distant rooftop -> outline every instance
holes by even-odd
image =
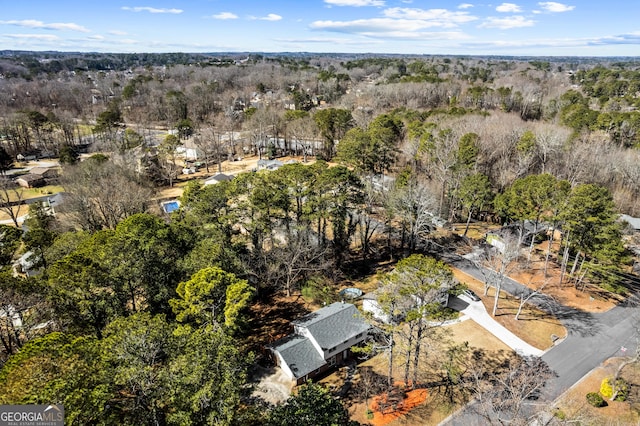
[[[640,230],[640,218],[636,218],[625,214],[621,214],[623,215],[620,215],[620,219],[628,223],[633,229],[637,231]]]

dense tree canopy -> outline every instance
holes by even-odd
[[[300,424],[311,424],[321,426],[347,425],[357,424],[354,422],[350,422],[348,413],[338,400],[336,400],[324,389],[318,385],[314,384],[306,384],[299,389],[297,394],[290,397],[284,405],[277,407],[271,411],[269,418],[268,424],[275,426],[296,426]]]
[[[402,353],[405,383],[417,383],[436,334],[431,325],[447,316],[441,298],[458,291],[449,268],[424,253],[450,249],[432,230],[476,218],[517,224],[522,236],[531,223],[530,259],[537,241],[548,237],[546,264],[557,262],[576,285],[587,281],[618,292],[615,273],[629,263],[617,214],[640,215],[640,129],[638,64],[596,59],[522,60],[495,58],[296,56],[271,55],[121,54],[68,54],[15,52],[0,59],[0,207],[15,227],[0,226],[0,366],[0,403],[63,402],[70,422],[80,424],[349,424],[344,407],[318,385],[306,385],[283,405],[248,418],[247,369],[251,359],[247,329],[253,308],[279,292],[294,297],[311,288],[330,301],[338,280],[356,278],[377,261],[398,261],[393,270],[381,276],[381,302],[397,322],[385,330],[390,355]],[[198,162],[217,164],[219,169],[241,156],[274,157],[295,154],[314,164],[286,164],[278,170],[239,174],[230,181],[208,186],[180,175],[183,166],[194,167],[177,151],[198,147]],[[26,219],[25,194],[49,195],[52,186],[31,192],[16,186],[7,171],[27,164],[27,158],[57,156],[62,164],[60,181],[65,201],[55,210],[32,204]],[[488,413],[525,378],[529,371],[547,372],[527,360],[513,367],[512,375],[495,375],[494,390],[479,386],[476,396],[489,398]],[[451,387],[470,371],[461,364],[476,356],[463,345],[444,349],[432,364],[442,367],[445,387]],[[486,263],[497,271],[487,282],[498,290],[521,246],[505,240],[506,251],[492,250]],[[179,210],[171,214],[161,213],[156,189],[176,183],[182,191]],[[28,251],[34,270],[10,269],[11,264]],[[515,395],[503,409],[515,408],[514,420],[522,401]],[[408,309],[400,301],[409,297],[419,301]],[[452,239],[474,243],[467,232]],[[561,247],[554,243],[554,235],[561,235]]]

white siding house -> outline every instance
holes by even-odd
[[[294,381],[299,384],[327,370],[349,358],[350,354],[350,348],[362,342],[366,339],[371,326],[367,323],[354,305],[341,302],[336,302],[317,311],[309,314],[293,322],[294,333],[270,345],[269,347],[281,369]]]

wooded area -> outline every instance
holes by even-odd
[[[451,243],[434,238],[437,227],[465,226],[477,221],[510,226],[519,246],[547,242],[546,260],[562,267],[564,281],[577,287],[588,282],[608,292],[626,294],[618,273],[631,271],[639,236],[618,220],[621,213],[640,217],[640,64],[583,58],[536,58],[310,55],[67,54],[57,53],[0,52],[0,208],[16,226],[0,225],[0,367],[0,404],[63,402],[69,424],[290,424],[295,413],[326,404],[324,424],[346,424],[345,409],[315,384],[304,388],[284,406],[274,409],[250,398],[250,367],[262,358],[262,345],[252,340],[252,305],[269,302],[275,294],[311,296],[317,303],[337,301],[336,282],[372,273],[377,262],[388,261],[397,268],[381,278],[390,312],[396,312],[394,295],[418,295],[426,304],[409,315],[410,330],[383,329],[390,348],[395,335],[405,333],[405,383],[421,381],[421,367],[436,351],[427,349],[447,342],[425,319],[442,320],[444,311],[432,309],[429,291],[444,285],[452,295],[462,291],[439,258]],[[221,170],[221,164],[249,156],[270,159],[291,156],[300,160],[274,170],[241,173],[227,181],[208,186],[195,179],[181,187],[180,208],[169,215],[160,210],[159,191],[185,180],[183,147],[197,150],[199,167]],[[23,233],[15,209],[24,195],[10,175],[27,157],[60,159],[64,203],[53,212],[39,203],[31,204]],[[504,395],[479,373],[471,384],[473,356],[468,348],[453,346],[440,351],[437,365],[447,397],[474,398],[481,392]],[[505,250],[488,252],[483,262],[497,273],[486,282],[498,292],[512,256],[505,235]],[[526,358],[495,367],[496,377],[509,372],[548,371]],[[27,251],[35,275],[15,274],[11,265]]]

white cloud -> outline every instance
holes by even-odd
[[[4,34],[1,36],[16,39],[27,39],[34,40],[53,41],[57,41],[61,39],[57,36],[49,34]]]
[[[501,18],[491,17],[487,18],[485,22],[480,25],[481,28],[487,28],[510,29],[515,28],[530,27],[534,25],[535,21],[528,19],[526,19],[522,16],[513,16],[509,17]]]
[[[394,38],[418,38],[424,35],[421,31],[428,28],[439,27],[450,27],[455,26],[445,23],[411,19],[399,19],[379,18],[377,19],[365,19],[349,21],[315,21],[309,26],[313,29],[346,33],[352,33],[379,38],[387,37]]]
[[[360,19],[348,21],[334,21],[328,20],[312,22],[310,26],[311,29],[361,35],[370,38],[413,39],[459,39],[468,37],[463,33],[457,31],[441,32],[426,31],[433,28],[449,29],[458,27],[463,24],[479,19],[465,11],[451,11],[444,9],[424,9],[395,7],[384,10],[382,18]]]
[[[282,19],[282,16],[275,14],[271,13],[264,17],[263,17],[259,19],[270,21],[278,21]]]
[[[261,17],[250,16],[249,19],[254,20],[276,21],[283,19],[282,16],[276,14],[270,13],[268,15]]]
[[[496,7],[496,11],[504,13],[518,13],[522,11],[521,7],[515,4],[511,3],[502,3],[502,4]]]
[[[458,9],[467,9],[472,8],[475,6],[472,4],[467,3],[463,3],[457,6]]]
[[[348,45],[360,46],[365,45],[379,45],[385,42],[378,40],[363,39],[359,39],[355,40],[350,38],[321,38],[316,38],[290,39],[285,39],[279,38],[274,40],[279,42],[298,45],[302,47],[308,44],[315,44]]]
[[[361,7],[370,6],[381,7],[385,5],[385,0],[324,0],[325,3],[330,5],[337,6],[344,6]]]
[[[41,21],[35,20],[10,20],[6,21],[0,21],[0,24],[12,25],[17,26],[32,28],[36,28],[52,30],[69,31],[89,32],[91,31],[82,26],[72,23],[45,23]]]
[[[122,10],[137,12],[147,12],[155,14],[161,13],[176,14],[180,14],[184,11],[182,9],[178,9],[172,8],[171,9],[165,8],[142,7],[134,7],[122,6]]]
[[[314,22],[309,26],[313,29],[350,34],[356,34],[364,37],[382,39],[432,40],[457,40],[469,38],[463,32],[452,31],[436,32],[423,30],[434,26],[433,24],[425,21],[415,20],[402,20],[381,18],[375,19],[347,21],[318,21]]]
[[[640,33],[634,33],[630,33],[613,36],[609,36],[590,38],[571,38],[549,39],[506,40],[498,40],[483,42],[469,42],[468,46],[473,49],[481,48],[514,49],[528,49],[541,48],[566,49],[589,48],[597,46],[637,45],[640,41]]]
[[[384,15],[388,18],[418,20],[428,22],[428,26],[451,27],[461,24],[477,20],[476,16],[469,15],[468,12],[454,12],[443,9],[432,9],[428,10],[412,8],[391,8],[384,11]]]
[[[128,34],[127,32],[118,30],[112,30],[107,32],[110,34],[120,36],[124,36]]]
[[[211,16],[215,19],[223,20],[227,20],[238,19],[238,16],[235,14],[231,12],[222,12]]]
[[[560,3],[554,2],[539,2],[538,4],[544,11],[548,12],[557,13],[570,11],[576,8],[574,7],[576,6],[571,6]]]

